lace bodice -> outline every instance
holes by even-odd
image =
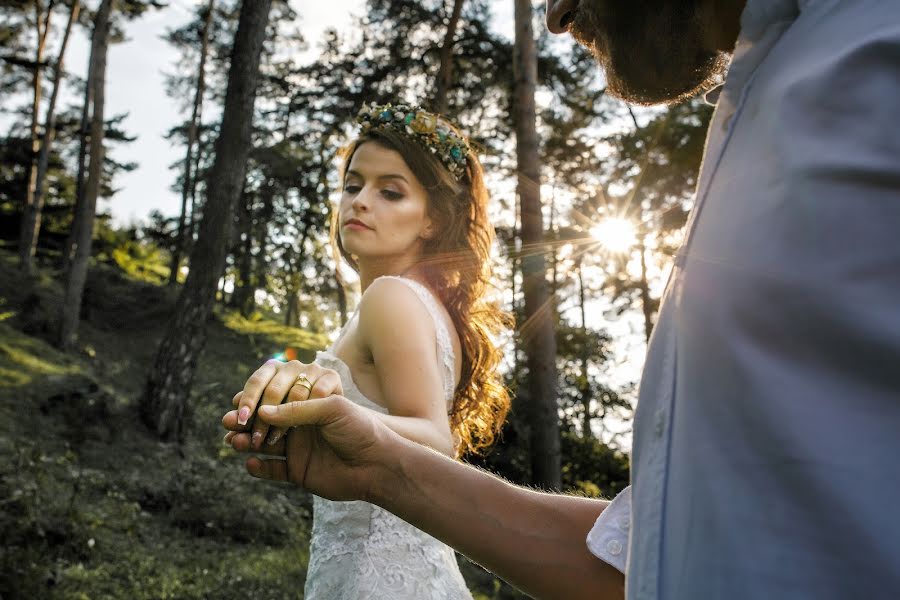
[[[314,496],[314,514],[309,563],[304,594],[306,600],[406,599],[439,600],[472,600],[459,571],[453,550],[444,544],[381,508],[365,502],[335,502]],[[449,406],[455,390],[455,358],[449,332],[442,318],[438,301],[425,286],[409,279],[393,277],[414,290],[434,320],[439,360],[442,366],[445,397]],[[317,353],[316,363],[339,372],[346,397],[357,404],[385,414],[387,410],[364,396],[356,385],[349,367],[333,354],[334,344],[328,351]],[[336,345],[356,318],[355,313],[339,335]]]

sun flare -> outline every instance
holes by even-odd
[[[631,221],[623,218],[616,217],[605,219],[591,228],[591,235],[605,248],[610,252],[619,253],[624,253],[629,251],[637,242],[637,234],[635,226]]]

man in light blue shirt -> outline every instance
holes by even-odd
[[[604,598],[622,595],[620,570],[626,571],[629,599],[896,598],[900,593],[900,475],[893,462],[900,457],[900,0],[691,0],[677,1],[548,0],[548,25],[555,32],[569,31],[596,51],[619,95],[647,103],[679,98],[706,87],[723,73],[722,49],[733,55],[712,123],[685,245],[678,255],[649,349],[635,422],[632,487],[611,504],[522,490],[403,440],[339,397],[260,409],[260,418],[278,425],[313,425],[292,430],[290,446],[273,449],[287,461],[249,461],[254,476],[291,481],[326,497],[374,501],[443,540],[538,598]],[[242,450],[250,441],[240,434],[231,443]],[[233,412],[225,416],[226,427],[238,430]],[[254,406],[262,390],[245,398]],[[322,369],[301,366],[314,376]]]
[[[628,591],[631,598],[898,598],[900,592],[900,476],[895,461],[900,455],[900,3],[895,0],[748,0],[732,64],[711,125],[694,211],[669,285],[643,375],[637,412],[633,456],[632,532]]]

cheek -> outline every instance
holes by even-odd
[[[339,201],[338,208],[339,213],[344,213],[348,211],[352,203],[352,199],[347,193],[342,193]]]
[[[390,218],[394,226],[392,230],[397,237],[408,238],[417,236],[424,224],[424,215],[418,206],[395,207]]]

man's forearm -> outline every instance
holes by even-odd
[[[577,497],[542,493],[515,486],[477,469],[452,460],[412,442],[397,438],[397,459],[381,473],[374,484],[370,501],[383,507],[444,542],[535,598],[602,599],[624,597],[624,576],[614,568],[590,554],[585,543],[586,535],[607,502]]]

